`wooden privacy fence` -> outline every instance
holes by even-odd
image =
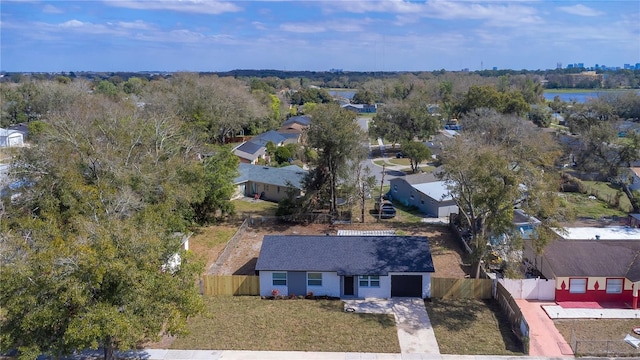
[[[260,295],[259,276],[235,275],[204,275],[202,281],[202,292],[204,296],[227,295]]]
[[[507,316],[510,322],[511,328],[514,333],[522,343],[525,354],[529,354],[529,327],[525,318],[511,293],[509,292],[501,282],[497,282],[496,289],[496,299]]]
[[[490,279],[472,279],[450,278],[435,278],[431,277],[431,298],[449,298],[447,299],[464,298],[487,299],[492,298],[493,281]]]

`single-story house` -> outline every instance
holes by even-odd
[[[414,206],[423,213],[433,217],[447,217],[453,213],[458,213],[458,208],[449,191],[444,181],[436,181],[436,175],[431,173],[427,174],[417,174],[400,177],[390,180],[390,189],[388,193],[392,200],[400,202],[405,206]]]
[[[341,106],[343,107],[341,108],[359,113],[376,113],[377,109],[377,104],[346,104]]]
[[[21,131],[8,129],[0,128],[0,147],[19,147],[24,145],[24,135]]]
[[[234,198],[245,196],[253,196],[257,194],[265,200],[273,201],[277,202],[286,197],[289,191],[293,191],[295,196],[301,195],[302,191],[302,181],[308,172],[296,165],[292,165],[280,168],[240,163],[238,168],[240,175],[233,181],[237,188]]]
[[[285,144],[294,143],[298,143],[302,142],[302,135],[305,130],[309,128],[311,121],[311,117],[304,115],[300,116],[295,116],[288,119],[283,123],[281,127],[278,131],[279,134],[286,138]]]
[[[281,129],[301,129],[310,127],[311,119],[310,117],[305,115],[300,115],[302,116],[297,116],[291,117],[288,119],[282,124]]]
[[[288,138],[277,132],[272,130],[256,136],[240,145],[233,150],[234,154],[239,157],[241,163],[255,164],[261,158],[266,158],[266,147],[267,143],[272,142],[276,147],[284,145]]]
[[[256,271],[260,278],[260,295],[269,296],[276,292],[283,295],[305,295],[309,293],[344,298],[430,297],[430,278],[434,268],[428,238],[418,236],[308,236],[270,235],[264,237],[259,257],[256,266]]]
[[[640,229],[622,226],[601,228],[593,227],[569,228],[557,233],[564,238],[556,240],[546,246],[542,256],[536,256],[528,243],[525,249],[525,256],[546,278],[555,280],[555,302],[590,302],[605,303],[624,308],[638,308],[638,293],[640,289]]]
[[[635,228],[640,228],[640,213],[632,213],[634,214],[629,214],[629,226]]]

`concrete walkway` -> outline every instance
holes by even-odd
[[[520,308],[529,326],[529,355],[534,356],[559,357],[573,357],[573,353],[571,348],[556,328],[553,322],[547,315],[541,306],[546,305],[550,305],[553,303],[532,301],[517,299],[516,302]]]
[[[396,322],[399,343],[402,354],[426,354],[439,355],[440,353],[436,338],[422,299],[416,298],[395,298],[390,300],[378,299],[354,300],[345,300],[345,311],[350,311],[352,308],[354,312],[365,313],[393,314]]]
[[[564,308],[555,304],[549,305],[542,305],[542,307],[548,316],[552,319],[629,319],[636,319],[640,318],[640,310],[636,309],[597,309],[575,308]]]

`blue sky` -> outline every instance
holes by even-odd
[[[321,71],[338,68],[348,71],[403,71],[479,69],[549,69],[557,67],[555,63],[618,66],[640,62],[640,0],[604,1],[472,1],[466,0],[444,1],[354,1],[346,0],[316,1],[103,0],[67,1],[1,0],[0,71],[226,71],[236,69],[308,70]]]

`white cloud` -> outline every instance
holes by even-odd
[[[43,8],[43,12],[45,13],[56,14],[62,13],[64,12],[60,9],[50,4],[46,4]]]
[[[429,0],[423,3],[419,3],[402,0],[389,0],[387,1],[329,1],[322,3],[324,13],[338,12],[363,13],[367,12],[397,15],[394,24],[400,26],[414,24],[421,18],[430,18],[446,20],[476,20],[485,21],[488,25],[500,27],[511,27],[534,23],[538,24],[544,22],[534,7],[523,5],[527,2],[510,1],[506,2],[446,1],[439,1]]]
[[[581,4],[576,4],[578,5],[568,6],[558,7],[558,9],[567,13],[575,15],[591,17],[596,16],[603,15],[603,13],[594,9],[593,9]]]
[[[116,7],[120,7],[143,10],[166,10],[180,12],[207,14],[220,14],[228,12],[238,12],[243,10],[235,3],[224,1],[190,0],[102,0],[108,5]]]
[[[296,33],[313,33],[324,32],[327,30],[325,26],[321,24],[299,23],[286,23],[280,25],[280,29],[284,31]]]
[[[266,30],[267,28],[264,23],[258,21],[254,21],[251,23],[254,27],[255,28],[259,30]]]
[[[114,24],[120,28],[127,29],[147,30],[151,30],[155,28],[154,26],[141,20],[137,20],[133,22],[118,22]],[[110,24],[112,23],[107,23]]]

